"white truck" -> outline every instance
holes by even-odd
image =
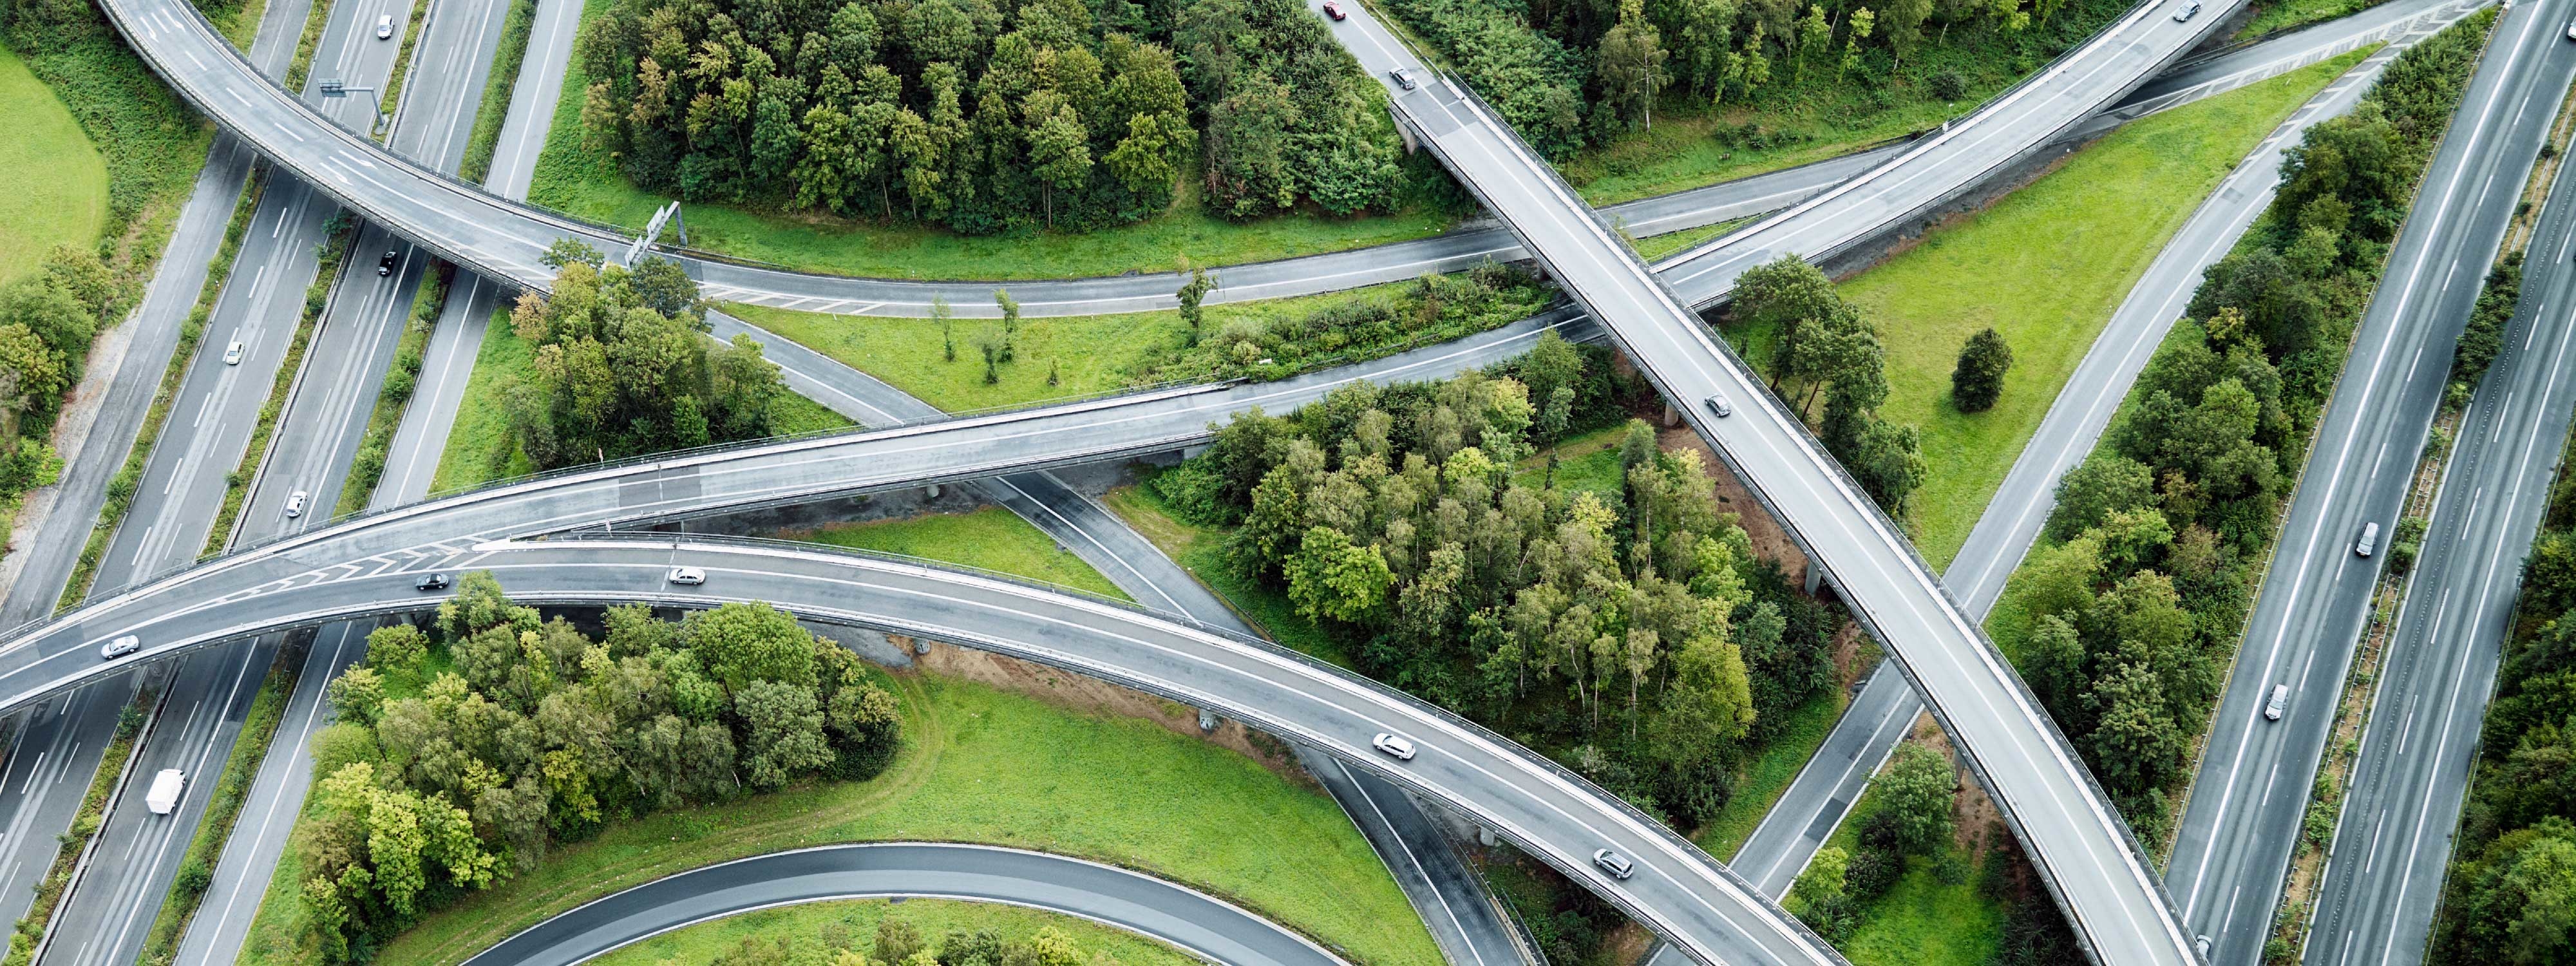
[[[147,792],[145,802],[150,811],[158,816],[172,814],[183,792],[185,784],[185,775],[180,769],[164,769],[155,776]]]

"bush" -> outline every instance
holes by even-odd
[[[174,887],[181,896],[185,897],[184,901],[200,896],[211,883],[211,871],[202,858],[190,857],[181,866],[174,881]]]
[[[1946,101],[1957,101],[1966,94],[1967,84],[1965,77],[1955,70],[1943,70],[1932,75],[1929,81],[1929,88],[1935,99]]]

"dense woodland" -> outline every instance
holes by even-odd
[[[535,347],[532,378],[506,384],[501,395],[518,448],[539,470],[771,435],[770,402],[785,389],[778,369],[747,336],[739,335],[729,344],[712,344],[696,284],[674,261],[645,259],[632,270],[602,262],[587,246],[567,240],[546,258],[558,271],[550,299],[524,293],[510,315],[515,334]]]
[[[880,772],[898,748],[899,706],[849,651],[804,630],[793,618],[764,604],[731,604],[672,623],[639,604],[611,608],[601,638],[511,602],[488,573],[467,574],[427,630],[400,623],[371,633],[365,660],[331,683],[328,694],[339,720],[314,738],[316,788],[298,840],[310,941],[327,962],[365,961],[378,943],[407,927],[419,914],[536,865],[553,843],[585,840],[607,825],[661,809],[774,789],[806,777],[862,780]]]
[[[2277,199],[2237,248],[2208,271],[2189,308],[2194,317],[2152,357],[2099,449],[2061,480],[2045,540],[2014,578],[2014,593],[2032,623],[2015,656],[2019,668],[2144,839],[2160,841],[2168,834],[2195,745],[2221,689],[2272,540],[2280,502],[2304,459],[2308,440],[2423,168],[2479,54],[2489,18],[2481,16],[2427,40],[2396,59],[2353,114],[2315,125],[2287,156]]]
[[[1968,86],[1960,65],[1996,78],[2025,72],[2089,34],[2100,18],[2125,6],[2065,0],[1573,0],[1388,0],[1387,9],[1448,56],[1462,76],[1544,154],[1561,161],[1579,149],[1652,124],[1658,106],[1698,109],[1790,97],[1823,102],[1816,88],[1852,79],[1873,89],[1857,108],[1880,111],[1903,100],[1956,100]],[[1938,71],[1906,70],[1920,52],[1955,40],[1959,46]],[[1764,131],[1731,132],[1762,140]]]
[[[63,245],[48,252],[40,272],[0,287],[0,504],[12,503],[31,488],[52,483],[61,466],[50,443],[55,423],[68,392],[80,381],[95,332],[115,324],[130,305],[127,290],[91,251]]]
[[[1284,417],[1246,413],[1220,429],[1209,450],[1154,480],[1174,509],[1202,523],[1232,525],[1231,552],[1240,572],[1283,590],[1300,612],[1345,645],[1363,671],[1460,712],[1531,745],[1683,828],[1703,822],[1725,803],[1746,748],[1769,736],[1788,711],[1832,684],[1829,642],[1842,618],[1793,590],[1776,565],[1757,557],[1732,514],[1721,512],[1697,449],[1658,450],[1650,427],[1631,421],[1619,449],[1623,484],[1610,493],[1556,487],[1551,471],[1513,473],[1516,464],[1574,429],[1616,423],[1622,399],[1647,398],[1644,386],[1609,375],[1606,356],[1549,337],[1529,355],[1490,374],[1470,373],[1440,384],[1348,387]]]
[[[1207,206],[1230,217],[1253,217],[1308,204],[1337,216],[1389,205],[1400,179],[1401,146],[1378,89],[1297,0],[1100,0],[850,0],[837,6],[760,0],[618,0],[584,29],[575,55],[590,78],[581,120],[592,149],[613,153],[624,176],[649,191],[779,210],[940,224],[974,236],[1034,227],[1081,230],[1151,218],[1171,205],[1179,177],[1195,165],[1205,179]]]

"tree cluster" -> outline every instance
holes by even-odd
[[[1207,290],[1195,279],[1181,290],[1183,319],[1191,324],[1186,346],[1133,375],[1137,382],[1242,378],[1276,379],[1358,354],[1381,355],[1405,347],[1481,332],[1537,314],[1556,296],[1554,289],[1517,268],[1488,260],[1460,274],[1427,274],[1388,293],[1355,296],[1291,315],[1257,319],[1248,313],[1210,327],[1192,296],[1204,296]]]
[[[2576,477],[2562,465],[2542,530],[2527,561],[2519,610],[2505,640],[2495,698],[2488,708],[2442,908],[2433,943],[2433,961],[2541,966],[2576,963]]]
[[[2154,842],[2166,834],[2196,740],[2218,695],[2274,532],[2277,512],[2350,336],[2431,142],[2405,132],[2425,130],[2424,112],[2449,109],[2425,90],[2445,84],[2453,102],[2464,84],[2486,22],[2479,18],[2436,36],[2399,57],[2354,115],[2313,126],[2284,163],[2284,188],[2256,230],[2208,273],[2190,305],[2202,323],[2188,323],[2150,359],[2099,450],[2060,480],[2044,547],[2034,551],[2014,579],[2031,623],[2018,657],[2022,673],[2143,837]]]
[[[2501,349],[2503,339],[2517,306],[2525,253],[2518,250],[2506,255],[2490,272],[2463,330],[2455,351],[2448,397],[2453,406],[2463,406]]]
[[[81,378],[92,339],[99,329],[114,324],[127,307],[126,289],[90,250],[60,244],[46,254],[39,271],[0,287],[0,503],[9,503],[29,490],[55,481],[61,462],[48,442],[66,395]]]
[[[332,682],[327,693],[339,720],[315,739],[316,783],[310,832],[298,838],[312,941],[326,962],[359,961],[421,913],[536,865],[552,843],[586,839],[608,824],[669,807],[770,790],[810,775],[858,781],[879,773],[897,748],[900,724],[897,702],[849,652],[804,630],[793,618],[764,604],[731,604],[670,623],[640,604],[611,608],[601,638],[511,602],[488,572],[466,574],[428,632],[404,623],[371,633],[366,660]]]
[[[1738,279],[1729,312],[1733,323],[1770,328],[1776,333],[1770,364],[1770,390],[1813,426],[1831,454],[1891,516],[1903,516],[1927,472],[1916,429],[1883,421],[1876,412],[1889,393],[1883,348],[1874,328],[1857,306],[1845,301],[1824,273],[1793,254],[1744,272]],[[1821,398],[1821,420],[1815,413]]]
[[[1083,230],[1148,218],[1170,207],[1180,173],[1204,146],[1212,201],[1236,218],[1268,213],[1310,197],[1328,212],[1347,213],[1386,202],[1395,179],[1395,133],[1350,60],[1294,0],[1220,0],[1187,6],[1070,0],[866,0],[804,5],[764,0],[619,0],[584,28],[577,55],[589,78],[582,116],[587,143],[638,186],[692,200],[935,224],[975,236],[1028,228]],[[1192,78],[1186,87],[1168,41],[1181,47]],[[1193,118],[1192,94],[1200,98],[1206,133]]]
[[[826,966],[1117,966],[1118,961],[1106,950],[1086,955],[1074,938],[1053,927],[1042,927],[1026,938],[1008,939],[989,929],[973,931],[953,930],[938,938],[925,937],[909,921],[890,916],[879,921],[871,943],[860,945],[845,924],[834,922],[822,926],[820,957],[809,954],[786,938],[750,936],[714,958],[708,966],[807,966],[818,962]]]
[[[548,259],[559,271],[549,297],[525,293],[510,314],[514,333],[535,347],[531,376],[504,384],[502,400],[516,446],[539,470],[771,435],[770,404],[784,389],[779,371],[747,336],[738,335],[730,344],[712,345],[696,285],[675,262],[652,257],[632,270],[600,262],[598,255],[579,242],[566,241]]]
[[[1958,776],[1948,757],[1925,746],[1909,742],[1899,745],[1885,774],[1874,780],[1869,793],[1883,800],[1880,807],[1863,820],[1854,851],[1832,846],[1820,849],[1784,899],[1784,906],[1829,940],[1840,944],[1859,925],[1869,904],[1884,896],[1907,871],[1909,860],[1939,856],[1951,833]]]
[[[1927,30],[1969,29],[1994,38],[2022,39],[2065,7],[2069,0],[1818,0],[1396,0],[1388,8],[1450,58],[1464,78],[1544,154],[1561,161],[1583,145],[1604,143],[1623,132],[1650,127],[1655,103],[1669,90],[1713,106],[1830,77],[1836,82],[1858,70],[1881,85],[1926,42]],[[2053,34],[2037,41],[2046,48],[2063,45]]]
[[[1173,37],[1192,94],[1205,119],[1202,160],[1209,207],[1230,218],[1248,218],[1287,210],[1305,198],[1330,215],[1391,208],[1404,178],[1399,163],[1403,146],[1387,111],[1384,92],[1332,38],[1323,21],[1296,0],[1194,0],[1182,8]]]
[[[1633,421],[1619,449],[1622,484],[1612,491],[1568,490],[1513,468],[1569,426],[1588,422],[1584,355],[1551,337],[1528,357],[1499,374],[1469,373],[1437,385],[1347,387],[1284,418],[1249,413],[1221,428],[1207,452],[1158,479],[1158,489],[1188,514],[1237,525],[1229,544],[1239,572],[1282,590],[1300,612],[1349,649],[1362,671],[1528,740],[1601,784],[1686,825],[1705,820],[1725,803],[1743,747],[1766,716],[1777,716],[1831,682],[1823,644],[1832,629],[1813,609],[1791,605],[1778,569],[1758,559],[1732,514],[1721,512],[1697,450],[1658,451],[1651,428]]]

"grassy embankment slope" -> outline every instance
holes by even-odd
[[[1090,713],[956,679],[906,674],[892,679],[907,712],[904,748],[884,775],[861,783],[815,783],[710,807],[674,811],[611,827],[594,840],[555,849],[537,870],[427,917],[380,952],[380,966],[450,965],[551,914],[662,875],[732,858],[835,842],[906,840],[985,842],[1066,854],[1142,869],[1219,894],[1316,938],[1361,964],[1436,964],[1439,954],[1391,877],[1335,804],[1320,791],[1296,785],[1237,753],[1134,718]],[[299,830],[269,887],[241,959],[244,966],[312,966],[296,939],[302,918]],[[1283,843],[1293,843],[1297,862],[1281,861]]]
[[[2224,177],[2285,117],[2367,53],[2355,52],[2265,82],[2133,122],[2078,152],[2056,170],[1979,212],[1928,232],[1920,243],[1843,283],[1844,295],[1867,310],[1885,349],[1890,394],[1880,413],[1895,423],[1918,427],[1929,471],[1909,521],[1918,545],[1932,565],[1945,568],[2097,335],[2165,244]],[[1984,413],[1963,414],[1950,401],[1950,373],[1969,334],[1994,327],[2013,348],[2014,361],[1998,404]],[[1729,327],[1729,340],[1758,366],[1768,362],[1771,332]]]

